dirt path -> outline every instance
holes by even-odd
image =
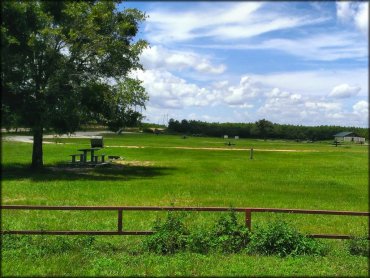
[[[194,147],[176,146],[172,147],[170,146],[166,147],[148,146],[126,146],[115,145],[111,146],[107,146],[105,147],[118,148],[152,148],[173,149],[177,149],[200,150],[225,151],[249,151],[251,148],[228,148],[222,147],[224,148],[210,147]],[[64,138],[89,138],[92,136],[96,136],[100,135],[104,133],[114,133],[107,131],[81,131],[70,135],[65,134],[57,137],[54,135],[45,135],[44,137],[45,139]],[[10,136],[3,136],[2,140],[8,141],[12,141],[28,143],[33,143],[33,139],[32,136],[12,135]],[[282,149],[266,149],[254,148],[255,151],[276,152],[319,152],[316,150],[304,150]],[[43,143],[48,144],[55,144],[55,142],[44,141]]]
[[[89,138],[92,136],[96,136],[100,135],[104,133],[114,133],[110,131],[80,131],[69,135],[65,134],[56,136],[54,135],[44,135],[43,139],[50,139],[69,138]],[[13,141],[27,143],[33,143],[33,138],[32,136],[18,135],[12,135],[8,136],[2,136],[2,140],[7,141]],[[42,143],[49,144],[55,144],[55,142],[51,142],[45,141]]]
[[[179,149],[200,150],[206,150],[227,151],[247,151],[251,149],[249,148],[225,148],[205,147],[181,147],[183,146],[175,147],[163,147],[143,146],[107,146],[105,147],[120,148],[152,148],[173,149]],[[257,151],[278,152],[319,152],[316,150],[302,150],[282,149],[265,149],[253,148],[253,150]]]

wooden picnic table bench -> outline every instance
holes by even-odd
[[[91,156],[91,160],[89,161],[94,162],[94,152],[99,150],[102,148],[86,148],[85,149],[81,149],[77,150],[83,152],[83,162],[87,163],[87,153],[90,152]]]
[[[72,163],[75,163],[76,161],[76,157],[79,157],[80,158],[79,162],[83,162],[84,159],[83,154],[73,154],[69,155],[72,157]]]

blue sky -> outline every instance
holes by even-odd
[[[145,39],[150,43],[150,47],[143,52],[140,58],[145,70],[133,72],[132,75],[142,80],[150,98],[144,113],[147,122],[162,124],[166,118],[189,119],[214,122],[253,122],[264,118],[276,123],[308,125],[338,125],[368,127],[368,3],[364,2],[215,2],[139,2],[133,1],[121,4],[119,8],[136,8],[146,13],[148,18],[141,27],[139,37]]]

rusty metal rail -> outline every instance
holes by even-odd
[[[232,209],[228,207],[178,207],[170,206],[160,207],[138,206],[40,206],[18,205],[4,205],[0,207],[1,210],[70,210],[78,210],[87,211],[91,210],[98,211],[118,211],[117,224],[117,231],[57,231],[23,230],[10,230],[0,231],[1,234],[21,234],[66,235],[146,235],[153,234],[153,231],[124,231],[122,221],[123,211],[191,211],[226,212]],[[250,231],[252,227],[252,213],[261,213],[266,212],[300,214],[310,214],[352,216],[370,216],[370,212],[339,211],[327,210],[316,210],[294,209],[264,208],[232,208],[233,212],[245,212],[245,224]],[[352,237],[349,235],[327,234],[311,234],[310,237],[318,238],[341,239],[348,239]]]

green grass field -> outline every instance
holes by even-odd
[[[104,154],[123,156],[125,164],[113,168],[75,169],[63,167],[77,149],[90,146],[89,139],[58,139],[58,145],[54,139],[44,140],[44,155],[45,171],[35,172],[28,169],[31,158],[32,144],[2,140],[2,204],[53,205],[73,205],[191,206],[261,207],[368,211],[368,146],[346,144],[334,148],[327,142],[303,143],[279,140],[254,140],[248,139],[232,140],[236,145],[226,146],[223,138],[189,137],[184,140],[181,136],[142,134],[128,134],[118,135],[106,134],[104,138]],[[242,254],[229,255],[215,254],[203,255],[188,253],[180,253],[173,256],[162,256],[143,252],[140,248],[141,236],[105,236],[87,237],[75,236],[8,236],[3,238],[2,259],[2,275],[7,276],[64,276],[135,276],[139,275],[156,276],[220,276],[246,275],[259,276],[367,276],[369,268],[367,258],[349,255],[344,241],[324,240],[331,247],[328,255],[324,257],[299,256],[286,258],[257,256]],[[116,212],[50,211],[2,211],[2,229],[89,230],[116,230]],[[277,217],[289,221],[304,233],[331,233],[361,235],[368,233],[368,221],[366,217],[272,214],[261,213],[253,215],[252,225],[257,225]],[[125,212],[123,220],[124,230],[150,230],[156,217],[166,215],[161,212]],[[211,225],[218,215],[214,213],[188,213],[185,220],[192,227]],[[249,159],[250,147],[254,148],[254,159]],[[240,222],[245,217],[240,213]]]

